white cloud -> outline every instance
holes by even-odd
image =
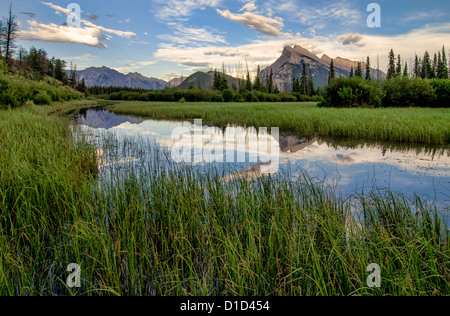
[[[191,15],[194,10],[203,10],[208,7],[217,7],[223,0],[154,0],[154,10],[155,17],[161,20],[166,21],[186,21],[189,16]]]
[[[278,19],[271,18],[260,15],[250,12],[246,12],[242,14],[234,14],[227,10],[223,10],[217,9],[218,13],[225,18],[242,24],[258,32],[266,35],[275,36],[279,36],[286,35],[280,31],[284,28],[284,23]]]
[[[329,22],[336,23],[337,20],[342,25],[354,25],[362,21],[362,14],[360,10],[354,8],[354,5],[347,0],[336,2],[329,5],[311,6],[295,0],[269,0],[266,4],[273,12],[285,15],[294,21],[297,21],[305,25],[312,26]]]
[[[18,31],[18,39],[23,40],[33,40],[64,43],[76,43],[103,48],[108,47],[102,42],[105,40],[109,40],[109,37],[103,34],[97,28],[75,28],[66,26],[62,26],[54,24],[41,24],[32,20],[27,21],[31,27],[27,30],[22,30]]]
[[[80,20],[84,27],[78,27],[80,28],[66,26],[66,25],[47,24],[39,23],[34,20],[28,20],[30,27],[28,30],[20,30],[18,33],[18,38],[22,40],[34,40],[54,42],[65,43],[78,43],[101,48],[106,48],[107,46],[103,42],[111,39],[111,36],[103,33],[115,35],[126,38],[131,38],[136,36],[136,34],[132,32],[127,32],[110,29],[96,25],[89,21],[85,20]],[[70,10],[48,2],[43,2],[41,3],[52,8],[56,11],[57,14],[63,13],[67,15],[73,14]]]
[[[257,7],[254,2],[249,2],[245,4],[239,11],[239,12],[246,11],[254,11],[258,8]]]
[[[174,30],[173,34],[168,34],[156,36],[160,39],[164,41],[168,41],[180,44],[190,44],[199,42],[204,43],[218,43],[227,44],[227,43],[224,37],[225,36],[213,34],[213,30],[209,30],[205,28],[193,28],[187,27],[180,23],[169,23],[168,25]]]

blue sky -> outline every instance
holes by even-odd
[[[139,72],[147,76],[168,80],[182,74],[186,76],[196,71],[220,68],[225,64],[228,72],[236,75],[247,65],[253,73],[258,65],[268,66],[278,58],[286,45],[299,45],[319,55],[326,54],[332,58],[341,57],[361,61],[370,55],[373,65],[379,56],[381,69],[386,70],[388,52],[392,48],[408,62],[417,54],[422,55],[426,49],[433,53],[441,49],[443,44],[450,50],[450,2],[431,0],[426,1],[412,0],[344,0],[339,2],[322,0],[162,0],[130,0],[126,1],[80,0],[76,2],[81,7],[81,26],[77,28],[66,25],[69,4],[76,1],[54,0],[41,1],[33,0],[12,0],[13,12],[17,15],[20,25],[18,45],[27,49],[32,46],[45,49],[49,55],[64,59],[77,65],[79,70],[91,66],[107,66],[124,73]],[[381,9],[381,28],[370,28],[367,24],[367,5],[374,2],[379,4]],[[0,15],[6,16],[10,2],[5,0],[0,3]]]

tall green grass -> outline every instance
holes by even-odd
[[[72,137],[67,120],[56,116],[46,117],[50,107],[45,110],[32,108],[0,113],[0,295],[450,295],[450,264],[449,233],[434,207],[425,205],[420,200],[410,201],[394,194],[374,193],[350,201],[339,199],[332,188],[320,186],[306,177],[294,182],[285,177],[222,181],[223,175],[212,169],[206,174],[199,174],[187,166],[173,165],[169,169],[156,152],[148,164],[128,164],[96,172],[95,148],[78,132]],[[127,140],[120,149],[114,135],[104,135],[100,140],[107,154],[138,156],[148,144],[140,140]],[[82,288],[69,289],[65,284],[68,274],[65,269],[71,262],[81,265]],[[378,263],[383,271],[381,289],[367,287],[367,265]]]
[[[320,108],[314,103],[274,104],[269,103],[253,104],[228,104],[224,105],[208,103],[196,103],[130,102],[120,102],[107,108],[118,114],[137,115],[161,119],[177,119],[184,120],[203,119],[204,123],[224,127],[231,123],[257,127],[278,127],[282,130],[293,132],[307,136],[314,136],[360,140],[367,140],[400,143],[437,145],[448,145],[450,141],[450,109],[408,108],[394,108],[370,109],[354,108],[350,109]]]

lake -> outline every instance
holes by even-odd
[[[344,198],[356,194],[387,190],[402,193],[409,198],[419,197],[425,201],[436,204],[441,210],[449,211],[450,199],[450,151],[449,147],[437,148],[378,144],[340,140],[324,140],[317,138],[310,139],[280,131],[277,147],[279,162],[276,169],[270,176],[287,176],[294,181],[305,175],[326,186],[332,187]],[[210,172],[211,168],[218,171],[224,181],[231,181],[237,178],[251,179],[268,175],[263,171],[267,163],[252,160],[251,145],[247,138],[244,146],[236,148],[233,154],[236,162],[220,162],[220,158],[210,162],[195,160],[195,152],[211,146],[219,135],[219,141],[227,132],[223,129],[204,125],[198,126],[191,122],[163,121],[117,115],[103,108],[96,108],[82,111],[73,118],[73,123],[81,129],[82,133],[95,142],[98,150],[100,174],[107,174],[110,168],[120,169],[123,165],[136,164],[156,166],[155,161],[170,168],[177,164],[188,165],[200,173]],[[192,161],[176,163],[173,158],[173,148],[181,141],[172,137],[174,130],[182,128],[194,134],[200,130],[200,136],[207,131],[216,136],[201,140],[199,148],[192,146]],[[236,131],[248,131],[247,127],[229,126]],[[221,158],[226,158],[228,153],[224,151]],[[141,145],[133,144],[133,140]]]

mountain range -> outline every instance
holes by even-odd
[[[81,71],[77,71],[77,75],[78,81],[85,80],[85,84],[89,87],[96,86],[109,87],[109,86],[141,89],[150,90],[159,90],[176,85],[179,85],[179,78],[173,80],[168,82],[160,79],[146,77],[138,73],[130,73],[126,75],[108,67],[102,66],[104,67],[91,67]]]
[[[104,66],[100,68],[92,67],[81,71],[77,71],[77,77],[80,82],[83,78],[87,87],[98,86],[107,86],[124,87],[151,90],[160,90],[169,87],[179,87],[182,89],[187,89],[192,86],[197,88],[212,89],[214,77],[214,72],[197,72],[186,78],[175,78],[168,82],[160,79],[146,77],[138,73],[123,74],[113,69]],[[324,54],[321,58],[300,46],[297,45],[293,47],[286,46],[281,56],[273,64],[261,71],[261,79],[264,84],[272,71],[273,73],[273,81],[278,87],[280,91],[290,92],[292,88],[293,77],[300,78],[303,70],[303,64],[305,65],[308,76],[310,72],[316,88],[325,86],[328,82],[328,77],[330,69],[331,58]],[[352,68],[356,70],[359,62],[338,57],[333,60],[336,77],[349,77]],[[371,67],[371,76],[374,78],[386,78],[386,74]],[[239,86],[239,79],[226,75],[230,86],[234,85]],[[366,65],[365,62],[361,62],[364,73]]]

